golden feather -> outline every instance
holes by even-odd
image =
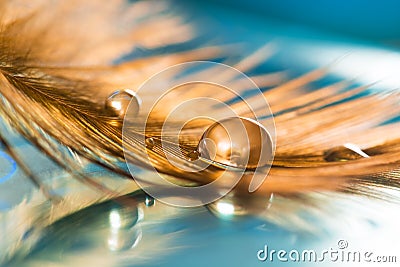
[[[28,5],[22,1],[0,1],[1,24],[0,39],[0,92],[1,98],[0,113],[3,119],[73,177],[102,193],[79,205],[71,205],[67,211],[51,215],[45,225],[94,203],[123,195],[138,189],[131,178],[124,164],[122,141],[122,119],[103,107],[104,101],[115,90],[123,88],[136,89],[150,76],[172,65],[186,61],[214,59],[222,56],[227,62],[236,56],[234,48],[199,44],[193,47],[185,46],[180,52],[133,59],[119,63],[114,62],[132,51],[132,45],[149,49],[188,42],[195,38],[196,29],[184,21],[182,16],[173,12],[166,2],[144,1],[129,5],[123,1],[110,1],[103,3],[92,1],[54,1]],[[387,197],[379,188],[400,189],[398,170],[400,158],[398,122],[384,123],[399,116],[399,92],[375,93],[369,91],[369,86],[350,87],[351,81],[333,83],[315,90],[306,89],[313,83],[329,75],[329,66],[289,80],[281,73],[259,73],[251,77],[261,87],[272,87],[262,91],[273,111],[277,132],[276,155],[268,177],[260,189],[253,196],[247,193],[248,179],[243,179],[235,190],[243,206],[251,198],[261,198],[271,193],[288,200],[279,207],[291,206],[301,195],[317,191],[337,191]],[[220,169],[216,168],[199,173],[186,173],[169,165],[164,154],[155,152],[151,156],[157,169],[173,178],[182,185],[203,184],[209,182]],[[120,185],[128,186],[122,190],[117,186],[110,189],[87,176],[76,162],[62,151],[66,148],[81,157],[106,169],[121,179]],[[236,62],[234,66],[243,72],[250,71],[268,59],[274,50],[268,45]],[[198,125],[182,133],[183,146],[189,151],[194,148],[208,124]],[[55,198],[23,162],[4,136],[0,134],[1,139],[8,151],[49,198]],[[149,122],[150,136],[157,137],[165,114],[161,112]],[[136,164],[149,168],[141,158],[142,153],[148,153],[144,144],[137,142],[132,144],[132,150],[137,152]],[[350,139],[370,157],[360,157],[344,146]],[[247,110],[238,102],[230,105],[242,116],[248,116]],[[73,203],[70,198],[55,200],[55,208]],[[283,224],[283,220],[276,214],[261,215],[269,220]],[[198,90],[188,94],[175,96],[182,99],[196,97]],[[234,77],[224,77],[221,73],[221,80],[235,84]],[[258,98],[248,96],[247,100],[257,105]],[[222,94],[218,96],[225,101],[233,100]],[[242,87],[243,93],[254,88]],[[214,90],[203,94],[215,95]],[[212,69],[202,75],[212,73]],[[260,210],[255,208],[254,215]]]

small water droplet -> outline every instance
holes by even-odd
[[[155,143],[154,139],[150,137],[151,138],[146,138],[145,141],[146,148],[151,150],[154,146],[155,144]]]
[[[131,105],[129,109],[130,114],[132,114],[132,116],[136,116],[139,113],[141,102],[140,98],[132,90],[127,89],[125,90],[119,90],[112,93],[107,99],[105,103],[105,107],[107,110],[111,110],[114,114],[120,118],[124,118],[127,112],[129,104],[130,105]]]
[[[255,168],[267,165],[271,163],[273,156],[273,149],[272,140],[267,130],[259,123],[251,119],[236,117],[232,117],[214,123],[205,131],[198,145],[198,151],[202,157],[230,166],[246,168]]]
[[[190,161],[194,161],[198,159],[199,157],[199,152],[197,151],[192,151],[188,153],[187,156],[188,160]]]
[[[324,155],[324,159],[329,162],[337,162],[344,161],[355,160],[363,158],[368,158],[369,156],[356,145],[351,143],[347,143],[342,146],[333,148],[326,151],[325,151]]]
[[[147,207],[150,207],[154,205],[155,203],[154,197],[153,199],[151,196],[146,195],[145,200],[144,202]]]

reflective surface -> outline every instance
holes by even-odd
[[[138,194],[130,196],[137,201],[137,205],[125,206],[112,201],[90,207],[65,218],[46,229],[42,239],[31,253],[25,257],[17,257],[6,266],[32,267],[37,266],[93,266],[201,266],[208,264],[214,266],[264,266],[269,263],[278,266],[313,266],[314,261],[281,262],[276,257],[272,260],[260,261],[256,254],[267,245],[270,250],[315,250],[318,254],[325,249],[338,249],[338,240],[345,240],[348,244],[349,250],[360,251],[364,250],[371,251],[378,255],[396,255],[396,231],[390,236],[386,235],[396,228],[396,221],[387,220],[387,211],[394,207],[384,202],[367,200],[369,198],[358,198],[364,202],[364,209],[354,204],[353,200],[336,198],[337,203],[346,208],[337,211],[344,216],[341,220],[334,220],[321,214],[316,218],[311,217],[291,216],[287,209],[290,204],[281,205],[282,197],[271,197],[262,201],[264,208],[257,211],[260,216],[265,212],[272,214],[284,212],[282,219],[293,225],[288,228],[277,226],[251,214],[251,205],[241,206],[232,205],[234,198],[222,199],[210,205],[208,212],[205,208],[193,208],[189,209],[172,207],[159,203],[151,207],[146,207],[145,195]],[[342,266],[342,261],[331,262],[327,259],[315,266]],[[304,219],[313,225],[313,231],[302,229],[301,223]],[[126,210],[132,211],[136,207],[141,215],[134,225],[130,226],[137,216]],[[365,263],[355,262],[348,266],[365,266]],[[358,207],[357,214],[352,209]],[[381,218],[373,217],[381,213]],[[367,233],[368,243],[364,238]],[[327,200],[326,205],[333,204]]]

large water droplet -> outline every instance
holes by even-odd
[[[131,90],[127,89],[125,90],[120,90],[116,91],[110,95],[107,99],[105,103],[105,107],[107,110],[111,110],[115,115],[122,119],[124,118],[126,113],[127,113],[128,106],[131,105],[129,110],[132,115],[132,116],[136,116],[139,112],[141,103],[141,101],[137,94]]]
[[[342,146],[333,148],[326,151],[325,151],[324,155],[324,159],[327,161],[332,162],[345,161],[354,160],[362,158],[368,158],[369,156],[356,145],[351,143],[347,143]]]
[[[255,168],[267,165],[271,163],[273,156],[273,149],[272,140],[267,130],[259,123],[251,119],[236,117],[232,117],[214,123],[205,131],[199,143],[198,148],[200,156],[220,163],[236,167],[247,168]]]

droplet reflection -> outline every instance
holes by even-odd
[[[216,217],[225,220],[233,220],[239,217],[246,215],[258,215],[271,207],[273,200],[273,192],[266,196],[268,197],[263,197],[251,195],[247,193],[238,194],[234,192],[206,206],[212,214],[213,213]]]
[[[134,207],[124,206],[124,207],[116,209],[111,210],[109,214],[109,222],[110,226],[107,241],[107,247],[112,251],[121,251],[126,250],[132,248],[136,246],[140,240],[142,235],[141,227],[137,223],[139,220],[140,216],[138,208],[135,205]]]
[[[142,231],[140,227],[134,227],[130,229],[118,229],[120,230],[115,229],[111,229],[107,240],[107,244],[108,248],[112,251],[121,251],[133,248],[139,243],[142,237]]]
[[[139,216],[137,207],[125,207],[118,209],[114,209],[110,211],[109,218],[110,227],[114,229],[129,228],[133,226],[137,223]]]

